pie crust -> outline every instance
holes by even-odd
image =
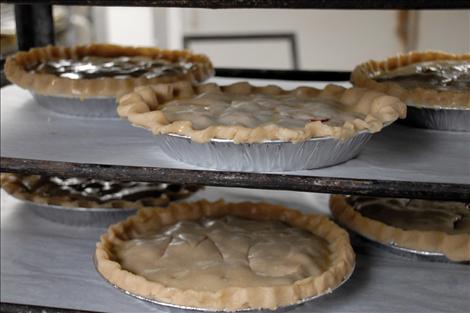
[[[199,143],[205,143],[213,139],[227,139],[232,140],[236,143],[258,143],[275,140],[290,142],[298,142],[318,137],[326,137],[330,136],[344,140],[363,130],[378,132],[386,125],[406,115],[406,105],[396,98],[382,93],[361,88],[353,88],[347,89],[334,85],[328,85],[324,90],[308,87],[299,87],[294,90],[287,91],[273,85],[262,87],[255,87],[246,82],[241,82],[226,86],[221,86],[214,84],[207,84],[194,86],[186,82],[178,82],[173,84],[144,86],[136,88],[132,93],[123,96],[119,99],[118,112],[120,116],[128,119],[132,124],[149,129],[155,134],[176,134],[186,136]],[[329,125],[321,120],[304,121],[304,127],[285,127],[272,122],[267,122],[253,127],[241,126],[244,124],[213,124],[204,128],[195,128],[190,120],[181,120],[169,121],[164,113],[165,108],[179,101],[192,100],[199,101],[198,106],[202,103],[199,98],[208,95],[223,95],[227,97],[253,96],[272,97],[276,99],[286,96],[298,101],[311,102],[317,102],[327,107],[335,107],[340,113],[360,115],[364,118],[351,118],[340,125]],[[247,113],[246,111],[235,112],[240,117],[256,117],[257,111]]]
[[[230,311],[242,309],[271,309],[296,303],[300,300],[328,292],[339,284],[352,272],[355,262],[355,257],[346,232],[332,222],[328,218],[316,215],[304,215],[299,212],[276,205],[265,203],[226,203],[222,200],[212,203],[205,200],[191,203],[172,203],[168,208],[144,209],[139,210],[137,214],[120,223],[110,226],[107,232],[102,236],[96,247],[96,263],[97,269],[107,281],[133,294],[161,302],[175,305],[213,310]],[[283,284],[271,286],[248,286],[242,287],[230,286],[215,291],[169,286],[157,281],[150,281],[123,268],[116,255],[118,246],[142,235],[154,236],[155,231],[182,221],[197,221],[203,218],[222,218],[228,216],[233,216],[255,221],[279,221],[296,228],[305,230],[324,241],[330,254],[329,261],[329,267],[318,276],[310,276],[296,281],[292,284]]]
[[[157,48],[121,46],[108,44],[90,44],[92,45],[70,47],[50,46],[33,48],[26,52],[19,52],[7,59],[4,68],[6,77],[12,82],[21,87],[42,95],[88,98],[86,97],[112,97],[121,95],[132,91],[135,87],[150,84],[167,83],[184,80],[192,82],[201,82],[213,75],[214,70],[210,61],[205,55],[195,54],[188,51],[168,50],[161,50]],[[121,78],[103,77],[88,79],[72,79],[47,73],[36,73],[27,69],[46,61],[66,59],[79,59],[86,56],[105,57],[146,57],[152,59],[164,60],[174,63],[180,62],[190,65],[188,69],[178,75],[166,76],[160,76],[148,78],[142,76]]]
[[[158,197],[156,196],[144,196],[141,198],[129,200],[123,199],[112,199],[101,201],[80,194],[58,190],[57,186],[49,182],[41,180],[41,176],[37,175],[23,175],[7,173],[1,173],[0,180],[2,188],[9,194],[15,198],[40,204],[54,205],[72,208],[108,208],[112,209],[127,208],[133,208],[138,209],[145,207],[166,206],[172,201],[186,198],[199,189],[199,186],[189,185],[169,185],[156,183]],[[42,193],[41,189],[47,191]]]
[[[391,57],[383,61],[376,61],[372,60],[365,63],[361,64],[354,69],[351,76],[351,81],[355,86],[368,88],[388,94],[399,98],[408,105],[421,106],[457,107],[470,108],[470,89],[465,90],[440,90],[420,87],[408,89],[393,81],[384,81],[380,82],[373,79],[378,76],[377,75],[390,72],[410,65],[424,62],[441,61],[461,61],[470,62],[470,53],[460,54],[451,54],[443,52],[431,51],[424,52],[412,52]]]
[[[392,243],[400,247],[421,251],[430,251],[442,253],[449,259],[457,262],[470,260],[470,233],[457,233],[451,234],[443,231],[435,230],[424,230],[404,229],[389,225],[377,220],[364,216],[348,203],[345,196],[337,195],[331,195],[330,204],[331,211],[339,223],[370,239],[386,244]]]

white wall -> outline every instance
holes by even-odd
[[[459,53],[470,52],[470,10],[463,10],[459,11],[426,11],[420,14],[418,40],[418,49],[422,50],[427,49],[442,50],[455,53]]]
[[[396,31],[398,24],[397,11],[305,10],[217,10],[199,9],[110,7],[112,8],[94,8],[96,36],[96,40],[121,44],[140,45],[157,45],[161,47],[177,49],[181,48],[183,34],[197,35],[292,32],[296,34],[299,47],[300,66],[304,69],[331,70],[350,70],[357,64],[369,59],[381,59],[402,51],[402,46]],[[419,49],[435,49],[453,52],[470,52],[470,10],[450,10],[448,11],[418,11],[418,14],[413,14],[417,27],[415,46]],[[218,45],[203,43],[192,45],[193,50],[208,54],[217,66],[231,67],[290,68],[289,50],[285,42],[261,42],[241,44],[240,42]]]
[[[93,7],[94,28],[96,41],[103,42],[126,45],[152,46],[157,44],[157,39],[155,35],[154,14],[153,9],[142,7]]]
[[[401,44],[396,32],[398,24],[397,11],[304,10],[222,10],[218,11],[201,9],[197,10],[184,9],[183,29],[185,34],[199,34],[287,32],[296,32],[299,44],[300,64],[303,69],[327,69],[332,70],[350,69],[359,63],[369,59],[382,59],[390,55],[401,52]],[[418,11],[418,28],[416,45],[418,49],[436,49],[457,52],[470,51],[470,22],[468,10],[451,10],[447,11]],[[216,65],[221,66],[235,65],[242,66],[250,60],[253,56],[243,50],[228,54],[224,51],[219,53],[208,50]],[[277,51],[262,49],[259,53],[258,59],[263,60],[263,64],[270,63],[277,65]]]

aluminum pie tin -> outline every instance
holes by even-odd
[[[209,309],[179,305],[164,302],[138,295],[123,289],[111,282],[100,273],[97,266],[96,256],[94,253],[93,257],[93,261],[95,269],[102,279],[118,290],[137,299],[145,301],[154,304],[159,309],[165,312],[178,313],[201,312],[209,312],[214,313],[221,312],[232,312],[255,313],[280,313],[289,311],[294,309],[301,305],[306,304],[306,303],[331,294],[337,289],[347,282],[351,277],[355,269],[355,264],[348,274],[339,284],[323,293],[310,297],[304,298],[293,304],[279,307],[273,310],[269,309],[242,309],[231,311],[220,311]]]
[[[443,107],[435,106],[418,106],[407,104],[407,117],[403,122],[408,125],[422,128],[452,131],[461,131],[470,132],[470,108]]]
[[[123,220],[137,212],[137,208],[94,208],[72,207],[65,207],[57,205],[41,204],[23,200],[27,205],[27,207],[37,215],[47,220],[58,223],[67,225],[76,226],[101,227],[105,227]]]
[[[157,145],[170,157],[186,163],[205,168],[217,170],[240,171],[273,172],[312,169],[330,166],[345,162],[357,156],[363,147],[373,135],[368,129],[359,132],[352,137],[344,141],[331,137],[314,138],[297,143],[278,141],[268,141],[260,143],[246,143],[236,144],[232,140],[220,139],[213,139],[207,143],[196,143],[186,136],[171,134],[163,134],[155,136]]]
[[[470,264],[470,261],[465,261],[459,262],[448,259],[443,253],[432,251],[421,250],[417,250],[410,248],[399,246],[395,242],[391,241],[386,244],[375,240],[369,237],[358,232],[353,230],[342,223],[340,223],[341,226],[347,229],[354,234],[370,243],[374,246],[400,256],[416,260],[433,262],[465,264]]]
[[[101,118],[118,118],[116,99],[115,97],[89,97],[82,99],[78,97],[68,97],[56,96],[42,95],[32,92],[33,97],[40,106],[50,111],[61,114],[71,116]]]

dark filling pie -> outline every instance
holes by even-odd
[[[470,62],[460,61],[449,61],[445,62],[426,62],[413,64],[383,73],[376,75],[373,79],[379,82],[394,82],[407,89],[421,88],[438,90],[441,91],[466,91],[470,90]]]
[[[445,202],[422,200],[374,198],[352,196],[347,198],[347,202],[364,217],[379,221],[385,224],[405,230],[440,231],[450,234],[470,233],[470,208],[469,204],[458,202]]]
[[[165,194],[171,200],[175,200],[183,197],[193,191],[197,190],[197,186],[187,186],[175,184],[140,182],[127,182],[105,181],[95,179],[77,178],[66,178],[38,176],[29,176],[22,179],[21,184],[23,188],[32,193],[46,197],[61,196],[69,196],[73,198],[80,199],[84,198],[99,203],[103,203],[114,200],[136,201],[140,199],[151,198],[158,198]]]
[[[64,59],[47,61],[31,67],[27,70],[37,73],[52,74],[60,77],[72,79],[93,79],[107,77],[122,79],[133,77],[144,77],[148,79],[165,76],[174,76],[181,75],[187,72],[188,68],[191,64],[174,63],[160,59],[153,59],[145,57],[109,57],[87,56],[80,59]]]

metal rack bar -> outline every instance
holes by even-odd
[[[54,43],[54,28],[52,12],[52,5],[36,4],[31,5],[15,5],[15,14],[17,38],[19,50],[27,50],[33,47],[42,46]]]
[[[243,172],[235,172],[170,168],[92,164],[52,161],[11,158],[1,158],[0,171],[5,172],[13,172],[29,174],[54,175],[66,177],[81,177],[98,178],[106,180],[119,180],[148,181],[195,184],[215,186],[240,187],[263,189],[292,190],[325,193],[334,193],[392,197],[416,198],[442,200],[470,201],[470,185],[382,180],[305,176]]]
[[[28,305],[8,303],[2,302],[0,305],[0,312],[7,313],[22,313],[26,312],[31,313],[90,313],[90,311],[77,310],[57,308],[46,307],[42,306]]]
[[[218,9],[227,8],[281,8],[304,9],[406,9],[459,9],[470,8],[470,0],[450,0],[446,1],[440,0],[339,0],[248,0],[241,1],[237,0],[132,0],[51,0],[47,1],[17,0],[7,0],[8,3],[25,4],[41,3],[46,4],[77,5],[112,6],[143,6],[166,7],[183,7],[206,8]]]
[[[284,80],[307,81],[320,81],[324,82],[329,81],[349,81],[351,72],[347,71],[317,71],[295,70],[272,70],[266,69],[224,68],[219,67],[215,69],[217,77],[255,78],[258,79],[275,79]]]

